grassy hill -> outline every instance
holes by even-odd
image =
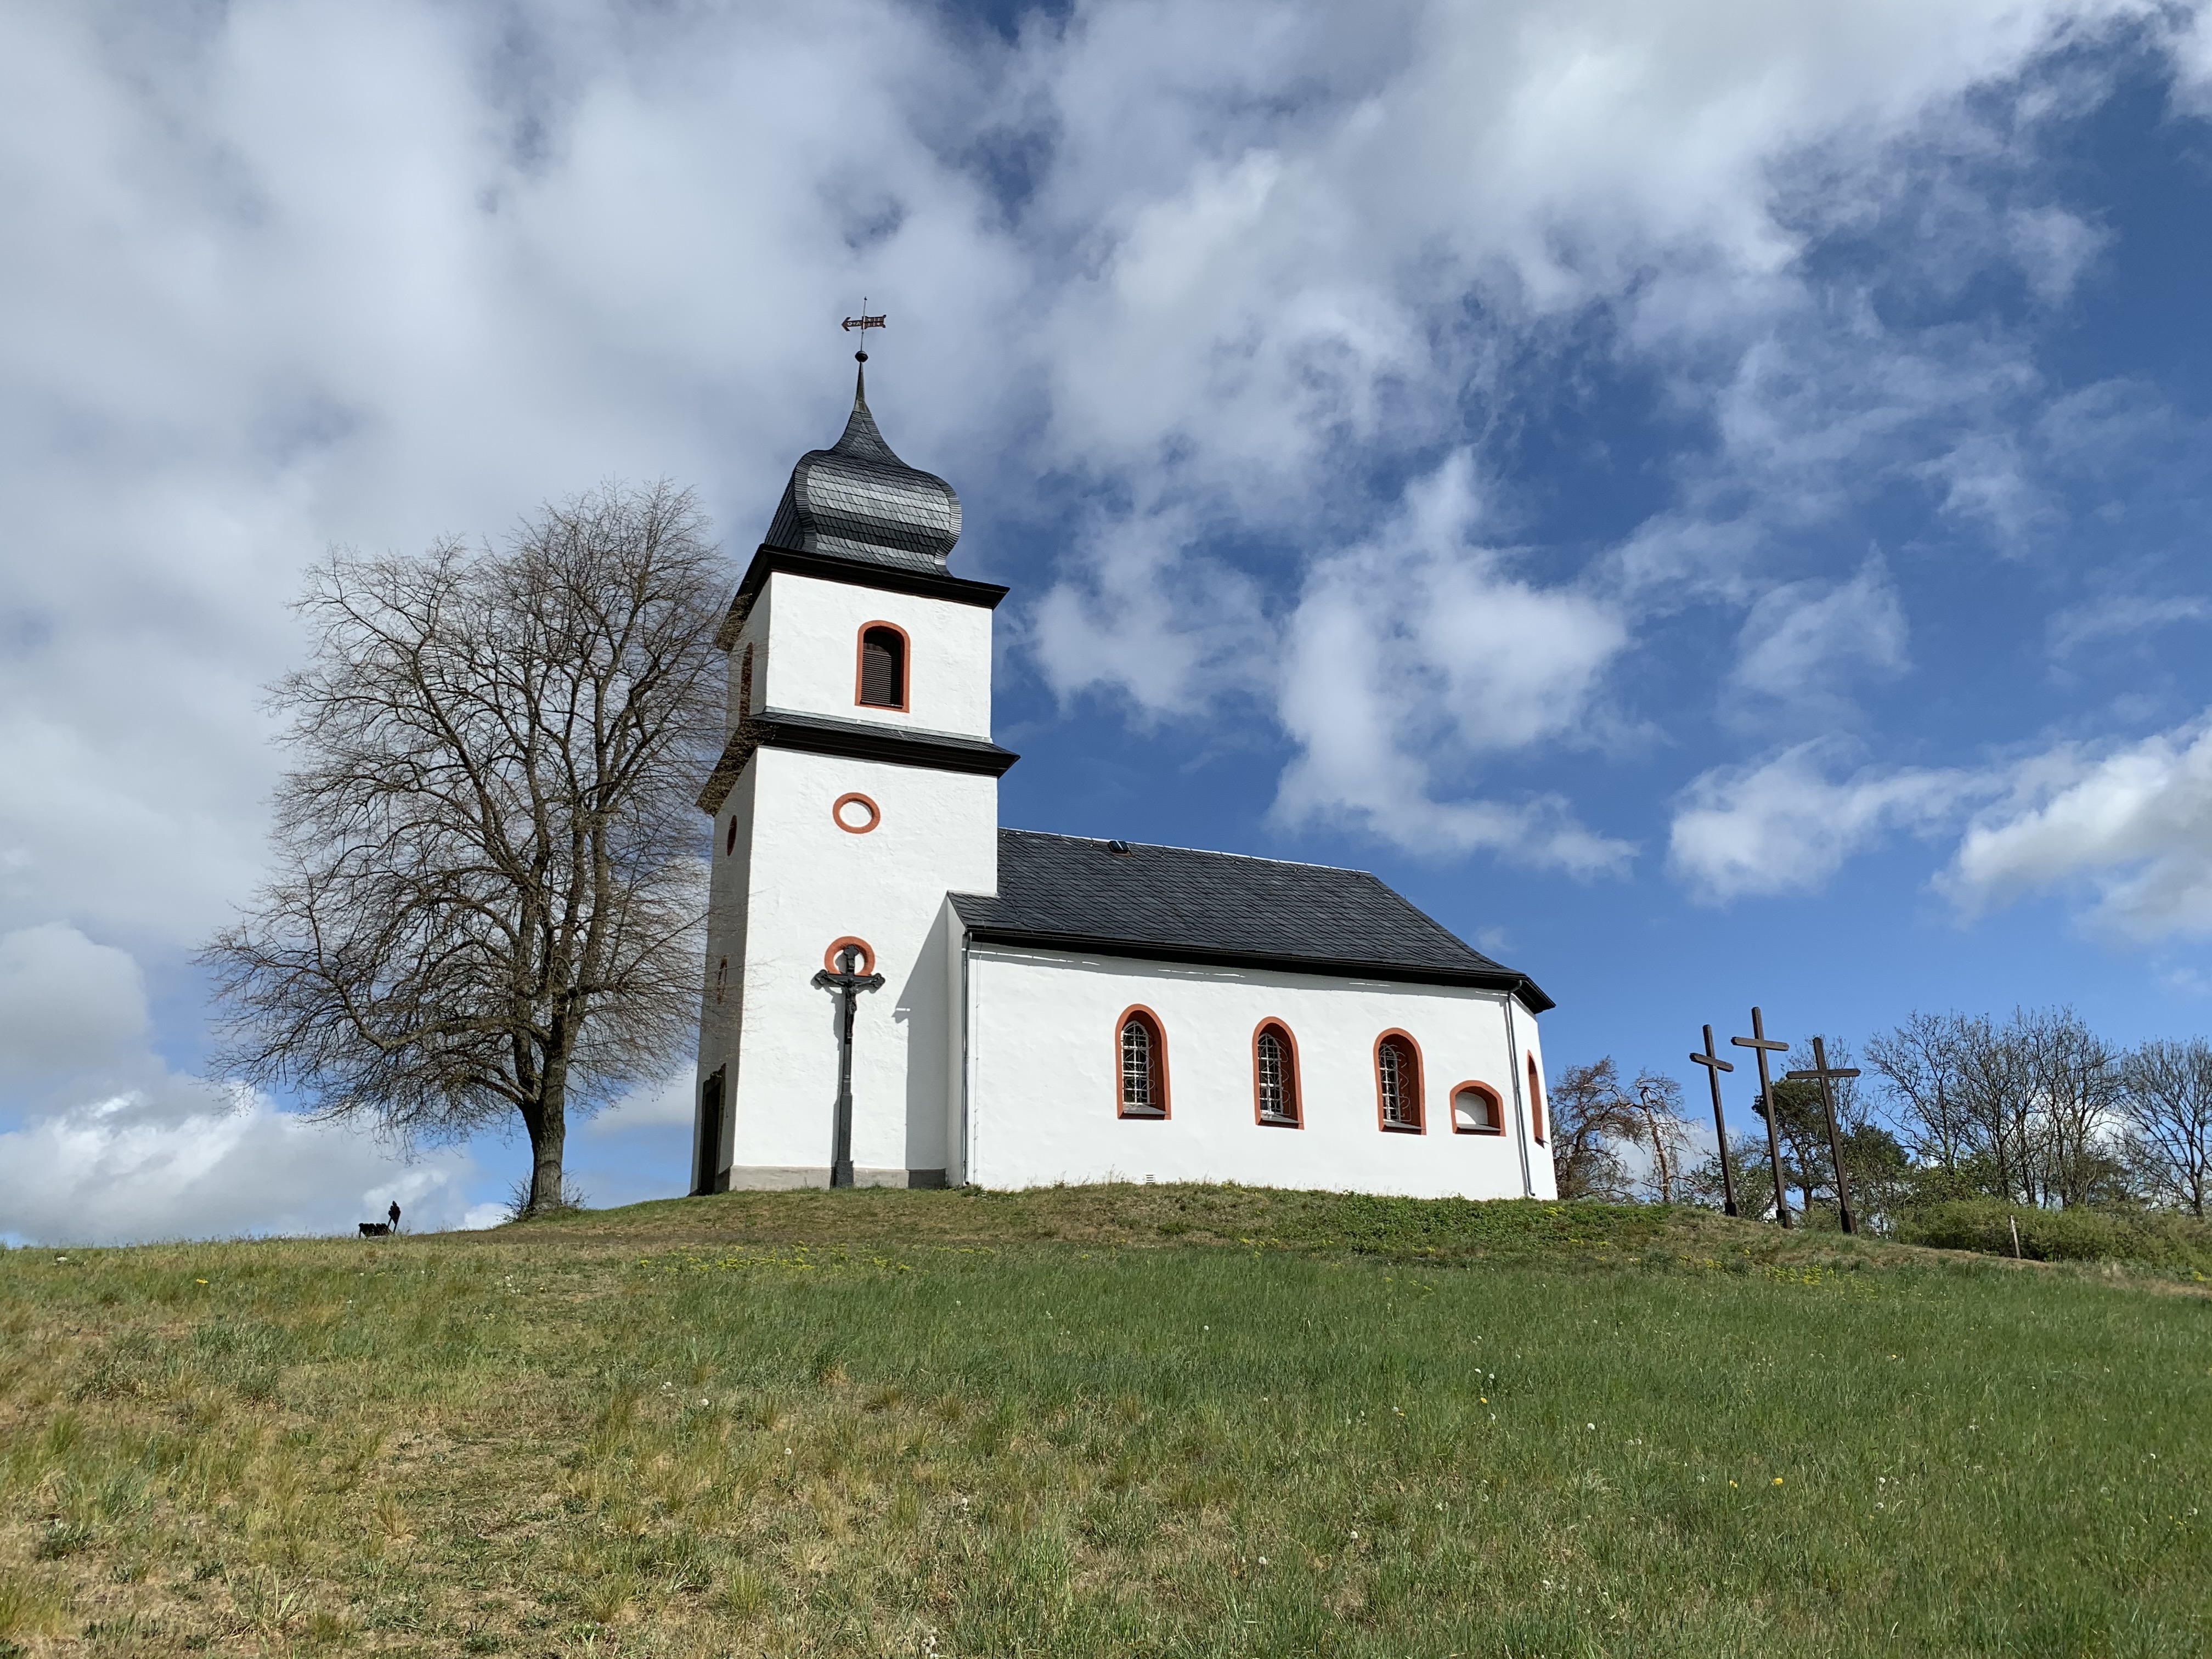
[[[2176,1277],[2000,1262],[1672,1212],[1581,1205],[1423,1203],[1239,1189],[1121,1186],[1010,1195],[908,1192],[728,1195],[592,1212],[478,1235],[0,1253],[0,1653],[1249,1655],[2184,1654],[2212,1645],[2212,1302]]]

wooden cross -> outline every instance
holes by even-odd
[[[860,975],[856,971],[860,947],[848,943],[837,956],[836,973],[825,968],[813,975],[812,985],[837,992],[842,1000],[838,1091],[836,1098],[830,1185],[834,1188],[853,1188],[855,1183],[851,1151],[853,1102],[850,1086],[854,1022],[857,992],[879,990],[885,981],[882,974]]]
[[[1703,1027],[1705,1048],[1702,1053],[1692,1053],[1688,1058],[1708,1069],[1724,1190],[1724,1213],[1732,1218],[1739,1214],[1727,1142],[1719,1080],[1721,1072],[1732,1072],[1733,1065],[1716,1054],[1711,1026]]]
[[[1856,1220],[1850,1206],[1831,1086],[1832,1079],[1854,1078],[1861,1074],[1858,1068],[1831,1068],[1826,1062],[1823,1039],[1816,1036],[1812,1041],[1815,1066],[1813,1069],[1791,1071],[1785,1074],[1788,1080],[1819,1080],[1826,1128],[1834,1168],[1842,1231],[1849,1235],[1856,1231]]]
[[[1760,1103],[1765,1111],[1773,1180],[1778,1224],[1786,1231],[1791,1224],[1784,1192],[1783,1171],[1777,1127],[1777,1107],[1773,1098],[1767,1055],[1771,1051],[1786,1051],[1787,1043],[1765,1037],[1760,1008],[1754,1006],[1752,1012],[1753,1036],[1732,1036],[1732,1044],[1755,1049],[1760,1086]]]

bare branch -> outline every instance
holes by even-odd
[[[641,489],[611,486],[541,511],[497,550],[443,540],[417,559],[333,551],[310,573],[298,607],[313,632],[311,659],[271,688],[295,759],[275,803],[276,874],[244,918],[205,947],[227,1013],[219,1071],[240,1081],[299,1095],[319,1116],[366,1119],[410,1139],[453,1136],[518,1112],[534,1145],[533,1191],[559,1195],[566,1117],[662,1071],[689,1041],[697,997],[693,947],[705,896],[692,790],[723,743],[721,663],[712,647],[729,580],[693,498],[663,483]]]

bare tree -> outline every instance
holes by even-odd
[[[2003,1025],[1984,1015],[1915,1016],[1869,1046],[1869,1060],[1885,1077],[1914,1154],[1993,1194],[2030,1206],[2081,1204],[2111,1194],[2119,1182],[2115,1135],[2121,1096],[2121,1059],[2071,1008],[2015,1012]]]
[[[1622,1091],[1614,1061],[1607,1055],[1591,1064],[1568,1067],[1547,1091],[1552,1127],[1551,1146],[1559,1195],[1563,1198],[1620,1198],[1628,1195],[1628,1177],[1613,1143],[1638,1140],[1642,1127],[1639,1107]]]
[[[2203,1217],[2212,1192],[2212,1044],[2199,1037],[2185,1042],[2163,1040],[2147,1042],[2122,1061],[2119,1104],[2132,1164],[2154,1194]]]
[[[1968,1170],[1983,1150],[1981,1127],[1966,1091],[1961,1073],[1962,1015],[1923,1015],[1917,1011],[1901,1025],[1869,1041],[1866,1061],[1882,1075],[1899,1109],[1896,1117],[1911,1152],[1923,1161],[1956,1174]]]
[[[2088,1203],[2110,1190],[2116,1163],[2112,1149],[2120,1098],[2121,1057],[2070,1007],[2029,1012],[2017,1011],[2005,1036],[2019,1047],[2028,1087],[2027,1160],[2036,1201],[2069,1206]]]
[[[223,1074],[301,1097],[316,1117],[365,1121],[406,1141],[448,1138],[518,1114],[532,1144],[531,1212],[561,1206],[566,1121],[629,1085],[663,1074],[690,1036],[699,997],[693,949],[705,890],[692,792],[722,742],[721,661],[711,647],[728,580],[692,496],[663,483],[638,490],[614,485],[541,512],[498,550],[444,540],[418,559],[334,551],[310,574],[299,608],[315,637],[311,662],[271,689],[297,762],[276,798],[273,879],[204,952],[226,1007]]]
[[[1637,1115],[1640,1144],[1651,1155],[1652,1165],[1648,1185],[1651,1194],[1662,1204],[1671,1204],[1685,1188],[1688,1171],[1690,1126],[1683,1116],[1680,1085],[1675,1079],[1646,1070],[1640,1072],[1632,1086],[1630,1099]]]

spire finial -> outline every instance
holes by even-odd
[[[862,366],[857,373],[856,386],[856,403],[865,403],[865,365],[869,356],[865,349],[866,330],[887,327],[887,317],[883,314],[869,314],[866,310],[866,301],[864,295],[861,315],[844,319],[840,327],[846,331],[862,331],[862,348],[854,353],[855,362]]]

